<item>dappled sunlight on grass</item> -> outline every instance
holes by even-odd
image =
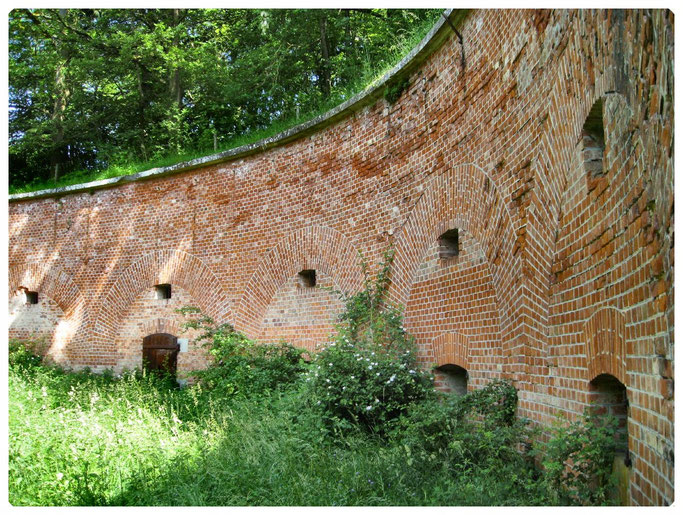
[[[534,503],[532,491],[485,469],[464,471],[463,464],[417,451],[402,440],[389,440],[358,430],[331,433],[313,402],[300,386],[249,397],[237,397],[204,390],[199,386],[179,390],[163,380],[129,374],[119,378],[67,372],[37,365],[29,353],[11,353],[9,419],[9,501],[14,505],[380,505],[523,504]],[[466,499],[458,492],[468,492]]]

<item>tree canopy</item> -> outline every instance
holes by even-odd
[[[9,126],[10,186],[16,186],[36,181],[55,180],[76,170],[95,170],[122,163],[146,161],[194,150],[219,150],[236,137],[268,127],[275,122],[314,113],[349,96],[376,72],[397,61],[407,44],[415,44],[439,15],[439,10],[348,9],[284,10],[216,9],[14,9],[9,15]]]

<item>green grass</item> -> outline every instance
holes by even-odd
[[[536,504],[540,502],[532,483],[518,464],[474,467],[457,461],[426,456],[419,460],[417,452],[399,439],[381,439],[360,431],[331,434],[300,386],[250,398],[224,397],[195,386],[179,390],[162,381],[131,375],[120,378],[82,373],[70,373],[40,365],[13,364],[9,372],[9,500],[14,506],[75,505],[492,505]],[[511,478],[513,468],[519,479]]]
[[[301,114],[298,118],[294,117],[282,120],[276,120],[267,128],[235,136],[215,149],[189,149],[179,154],[171,154],[152,160],[116,164],[100,170],[77,170],[60,177],[58,181],[50,180],[36,180],[24,185],[9,185],[10,194],[36,191],[78,184],[132,174],[152,169],[168,166],[240,147],[274,136],[297,125],[304,123],[326,112],[357,94],[371,88],[411,50],[418,44],[435,24],[437,16],[419,25],[410,33],[403,36],[393,53],[389,55],[380,63],[366,62],[364,67],[360,69],[356,81],[340,90],[334,91],[329,99],[313,111]]]

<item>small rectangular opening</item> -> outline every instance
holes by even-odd
[[[170,299],[172,294],[171,289],[171,284],[160,284],[155,286],[156,296],[157,299],[160,300]]]
[[[581,138],[584,166],[590,178],[595,178],[604,175],[603,160],[605,148],[605,140],[603,116],[603,103],[601,98],[594,103],[584,124]]]
[[[304,287],[311,288],[316,286],[316,270],[302,270],[298,275],[299,284]]]
[[[442,234],[438,239],[438,254],[440,259],[445,259],[457,256],[459,252],[459,236],[458,229],[451,229]]]
[[[27,291],[25,292],[26,298],[26,303],[29,304],[38,304],[38,292],[32,291]]]

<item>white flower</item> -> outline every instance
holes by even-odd
[[[368,370],[372,370],[373,368],[373,367],[371,364],[368,368]]]
[[[366,411],[369,411],[374,407],[370,405],[371,406],[367,406],[366,409]]]
[[[57,473],[56,476],[58,480],[62,480],[63,476],[63,473],[59,472],[61,473]]]
[[[377,371],[376,376],[379,376],[381,374],[378,372]]]
[[[415,374],[416,373],[415,370],[411,370],[413,369],[409,370],[410,375],[411,374]]]

